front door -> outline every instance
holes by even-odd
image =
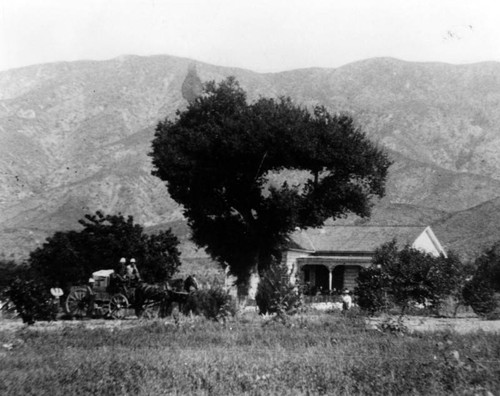
[[[333,269],[332,274],[332,290],[335,290],[340,293],[342,290],[344,286],[344,277],[345,267],[342,265],[338,265]]]

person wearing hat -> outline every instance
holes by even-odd
[[[117,275],[121,276],[119,277],[123,277],[127,274],[127,270],[126,259],[123,257],[122,257],[119,262],[119,264],[117,270]]]
[[[126,268],[127,274],[128,279],[134,284],[136,284],[141,281],[141,278],[138,270],[136,265],[136,261],[135,258],[132,258]]]
[[[342,293],[341,300],[342,298],[342,309],[343,311],[347,311],[351,308],[352,304],[352,298],[348,289],[346,288],[345,288]]]
[[[115,293],[121,292],[122,288],[126,284],[127,276],[126,260],[123,256],[119,262],[117,266],[115,271],[110,275],[110,283],[108,292]]]

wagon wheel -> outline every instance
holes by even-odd
[[[141,314],[141,318],[150,319],[155,319],[159,318],[160,314],[161,304],[160,302],[150,301],[146,301],[143,307],[143,310]]]
[[[116,319],[121,319],[125,317],[126,310],[129,305],[128,300],[123,294],[119,293],[118,294],[114,294],[111,298],[109,302],[109,308],[108,313],[111,318]]]
[[[87,315],[89,307],[89,301],[85,290],[72,290],[66,300],[64,308],[66,313],[72,316],[79,317],[83,317]]]

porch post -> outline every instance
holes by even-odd
[[[332,291],[333,279],[332,270],[333,272],[333,267],[328,267],[329,275],[329,289],[328,289],[330,293]]]

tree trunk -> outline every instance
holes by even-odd
[[[249,300],[251,300],[255,301],[255,297],[257,292],[258,285],[260,281],[260,278],[258,270],[258,264],[256,264],[252,269],[250,275],[248,285],[248,296]]]
[[[247,283],[242,285],[238,288],[238,298],[240,306],[244,306],[250,304],[252,305],[255,304],[255,299],[260,278],[258,268],[258,254],[256,254],[253,263],[254,263],[252,267],[249,272],[250,272]]]

